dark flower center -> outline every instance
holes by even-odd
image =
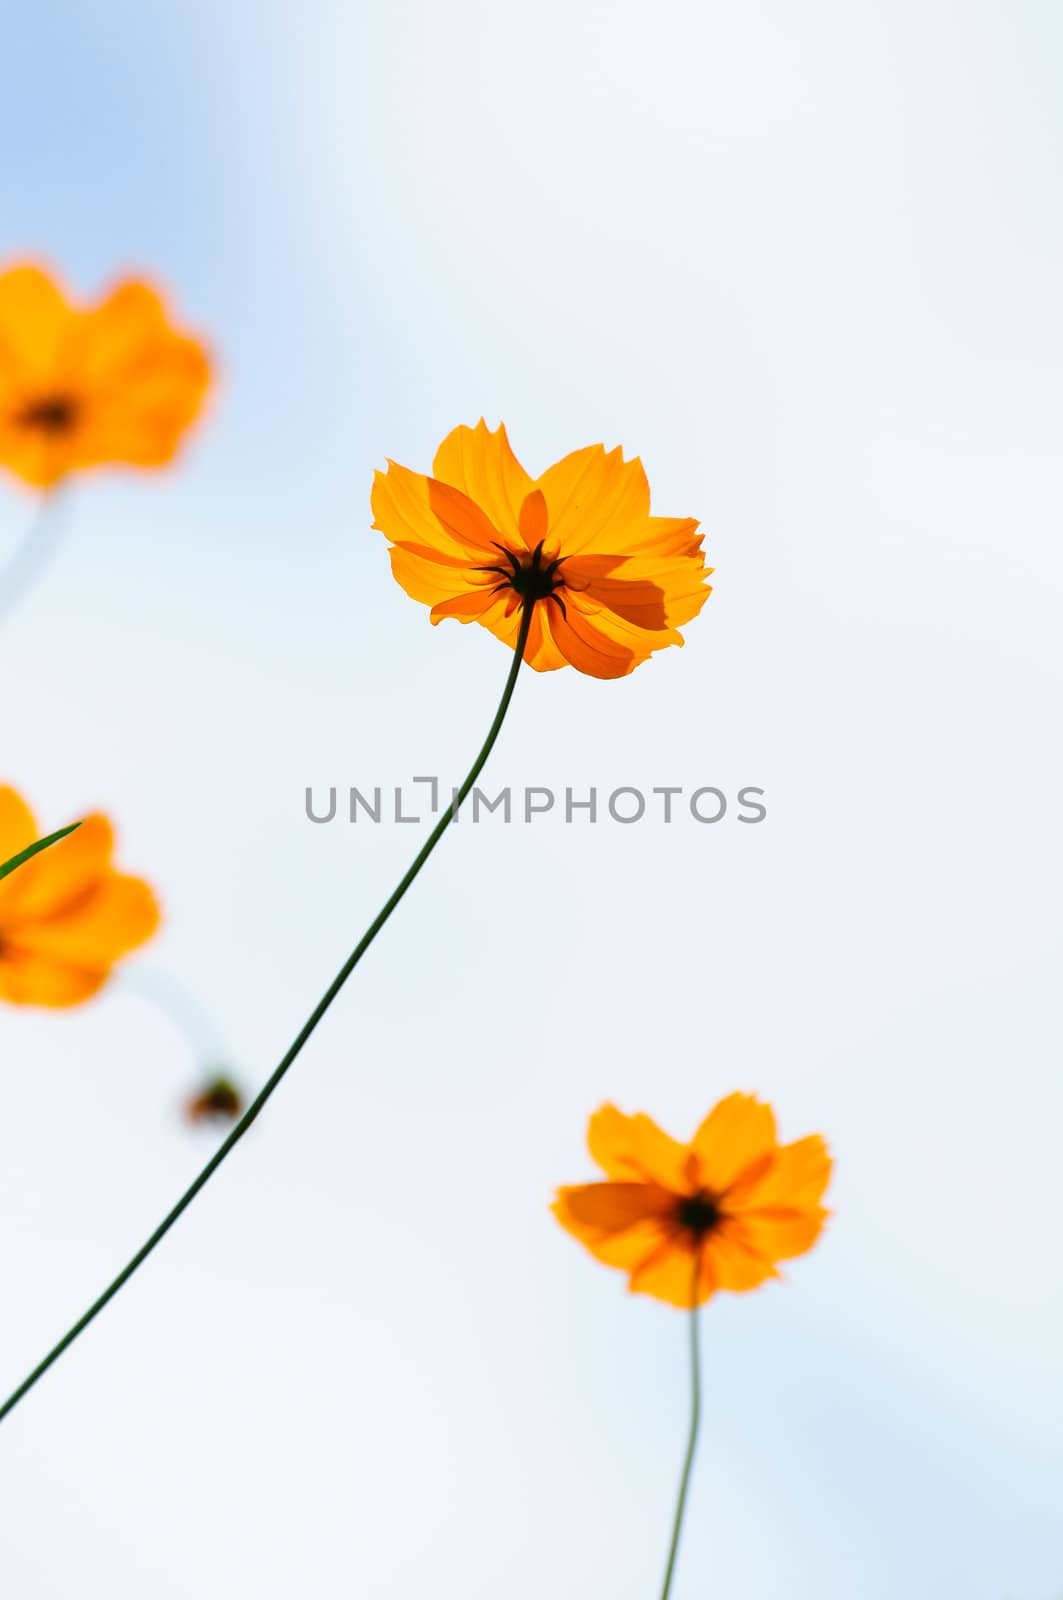
[[[543,541],[540,541],[533,552],[518,555],[502,545],[495,545],[508,565],[487,565],[479,570],[497,574],[502,581],[496,586],[497,590],[512,589],[524,600],[533,602],[554,598],[564,614],[564,603],[555,592],[564,583],[559,573],[563,558],[546,561],[543,556]]]
[[[22,427],[39,430],[51,434],[62,434],[70,431],[77,422],[79,409],[77,401],[71,396],[55,394],[28,403],[18,414],[17,421]]]
[[[712,1232],[720,1223],[722,1214],[716,1199],[707,1192],[703,1191],[696,1194],[682,1198],[677,1206],[676,1219],[682,1228],[700,1237]]]
[[[227,1077],[219,1076],[208,1082],[204,1089],[187,1104],[186,1111],[191,1120],[233,1120],[240,1114],[243,1104],[242,1097],[236,1086]]]

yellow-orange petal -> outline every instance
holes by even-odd
[[[474,564],[484,560],[483,541],[470,542],[444,527],[432,508],[430,501],[429,479],[389,460],[387,472],[375,472],[371,500],[373,527],[381,531],[395,544],[411,545]]]
[[[629,662],[628,671],[648,660],[653,653],[670,645],[683,646],[683,636],[673,628],[647,629],[594,601],[586,593],[564,593],[568,621],[579,642],[606,654],[615,654],[618,661]],[[612,671],[598,674],[604,676],[622,675]],[[563,646],[567,647],[570,641],[567,635]]]
[[[75,832],[34,858],[18,872],[0,882],[0,906],[16,908],[19,926],[47,919],[80,900],[109,872],[114,839],[110,822],[101,814],[89,815]]]
[[[481,588],[476,590],[460,594],[441,601],[433,605],[429,618],[434,624],[451,617],[463,623],[482,620],[484,615],[496,600],[489,588]]]
[[[566,1222],[563,1211],[556,1202],[553,1210],[562,1226],[575,1237],[593,1258],[604,1265],[621,1271],[630,1272],[652,1257],[672,1236],[673,1230],[663,1221],[649,1219],[634,1223],[628,1229],[612,1234],[583,1237],[577,1228]]]
[[[85,969],[107,970],[118,958],[146,942],[158,928],[160,917],[159,907],[151,888],[140,879],[110,872],[85,893],[45,919],[30,922],[20,921],[9,937],[11,946],[21,955]]]
[[[627,574],[625,558],[617,556],[583,555],[564,562],[564,579],[567,590],[586,595],[595,607],[604,608],[646,629],[654,630],[666,628],[668,624],[664,590],[651,579]]]
[[[571,596],[570,610],[596,631],[605,635],[616,646],[634,653],[640,663],[656,651],[671,645],[682,647],[685,642],[682,635],[674,627],[647,628],[592,598],[589,593],[577,591]]]
[[[621,1182],[606,1181],[565,1187],[558,1191],[557,1204],[565,1219],[565,1225],[587,1237],[597,1238],[621,1232],[640,1222],[670,1217],[675,1210],[675,1196],[661,1186],[643,1181]]]
[[[818,1208],[831,1177],[832,1162],[825,1140],[820,1135],[812,1135],[787,1145],[776,1147],[770,1162],[762,1170],[750,1169],[748,1179],[732,1186],[727,1198],[728,1210],[740,1212],[767,1209],[801,1210]]]
[[[639,521],[632,521],[620,529],[605,528],[583,549],[582,554],[611,554],[633,559],[660,559],[672,561],[701,560],[704,535],[698,531],[700,526],[696,519],[647,516]]]
[[[718,1286],[712,1260],[707,1251],[697,1245],[691,1235],[679,1234],[671,1236],[631,1271],[629,1285],[631,1292],[646,1295],[677,1307],[691,1309],[693,1305],[702,1305],[715,1293]],[[695,1278],[695,1261],[697,1257],[697,1273]]]
[[[593,621],[581,611],[578,595],[565,594],[565,613],[558,612],[551,617],[550,626],[555,643],[568,662],[587,675],[607,680],[626,676],[650,654],[649,650],[638,651],[624,644],[617,643],[603,621],[596,617]]]
[[[0,953],[0,999],[15,1005],[33,1005],[51,1008],[66,1008],[82,1003],[96,994],[107,980],[109,968],[84,968],[53,961],[28,953],[2,949]]]
[[[34,489],[47,490],[58,484],[70,469],[72,460],[72,445],[70,436],[48,434],[39,429],[30,429],[0,417],[0,465]]]
[[[806,1209],[750,1209],[741,1212],[736,1219],[741,1229],[741,1236],[750,1249],[768,1260],[777,1261],[799,1256],[811,1249],[818,1239],[830,1215],[824,1208],[814,1207]]]
[[[68,471],[107,465],[124,465],[147,469],[165,465],[174,459],[190,426],[199,415],[209,384],[209,370],[204,353],[194,343],[171,341],[167,348],[145,353],[145,369],[140,376],[85,403],[83,420],[68,442]]]
[[[551,611],[556,609],[556,603],[540,602],[535,607],[525,652],[525,660],[533,669],[542,672],[553,671],[569,664],[554,640],[550,621]]]
[[[541,491],[537,489],[528,493],[520,508],[519,529],[521,536],[529,550],[533,551],[546,540],[548,532],[548,512],[545,498]]]
[[[64,346],[64,375],[68,374],[83,392],[109,392],[137,382],[151,372],[172,341],[185,342],[169,328],[165,309],[159,293],[144,281],[133,279],[120,281],[104,294],[96,305],[80,312]]]
[[[701,1185],[722,1196],[746,1171],[773,1154],[777,1146],[775,1118],[771,1107],[761,1102],[753,1095],[734,1093],[719,1102],[700,1125],[691,1144],[697,1156]]]
[[[512,590],[489,594],[489,602],[478,618],[479,623],[512,649],[516,644],[520,629],[521,616],[520,601]]]
[[[5,862],[34,842],[39,835],[33,814],[19,794],[9,786],[0,786],[0,863]]]
[[[14,384],[21,389],[49,382],[55,374],[74,315],[61,289],[48,272],[36,264],[25,263],[12,266],[0,274],[0,395],[8,396]]]
[[[492,432],[482,418],[475,427],[459,426],[447,435],[437,451],[433,463],[433,476],[459,490],[481,508],[493,526],[511,540],[520,540],[519,513],[525,498],[533,486],[531,479],[512,451],[504,424]]]
[[[72,442],[74,466],[116,463],[144,466],[160,465],[172,458],[184,432],[199,413],[211,379],[210,358],[201,342],[171,328],[162,298],[152,286],[138,279],[119,282],[95,307],[79,315],[66,344],[60,387],[69,387],[78,398],[79,420]]]
[[[551,539],[557,542],[566,557],[594,548],[609,552],[622,552],[627,539],[643,537],[650,504],[648,483],[640,459],[625,462],[620,447],[608,452],[600,444],[572,452],[541,475],[535,486],[543,492],[548,508]]]
[[[726,1222],[707,1238],[705,1248],[718,1287],[733,1292],[747,1292],[778,1276],[771,1253],[760,1250],[751,1235],[740,1225]]]
[[[588,1123],[587,1144],[592,1158],[610,1178],[619,1182],[638,1181],[656,1184],[676,1195],[690,1192],[691,1165],[689,1149],[664,1132],[646,1113],[626,1114],[608,1102],[592,1115]]]
[[[687,559],[700,557],[704,538],[697,519],[648,516],[642,529],[623,545],[621,553],[628,557],[637,558],[643,556],[658,559]]]
[[[566,584],[595,604],[646,630],[674,628],[690,621],[699,613],[712,590],[706,581],[711,572],[700,559],[648,556],[630,557],[586,554],[565,561],[563,571]]]
[[[499,550],[500,534],[481,507],[461,491],[435,478],[429,478],[426,483],[430,510],[444,529],[460,546],[478,553],[481,561],[496,561],[501,558]]]
[[[523,660],[530,666],[540,672],[551,671],[569,664],[555,646],[549,625],[549,612],[545,602],[540,602],[535,606]],[[516,646],[521,620],[521,601],[515,591],[510,590],[492,595],[490,602],[475,619],[513,650]],[[492,587],[497,580],[492,577],[488,579]]]
[[[422,547],[398,544],[390,546],[389,557],[394,578],[410,597],[430,606],[482,588],[488,589],[493,581],[490,575],[481,574],[453,558],[438,556]]]
[[[603,1264],[629,1271],[651,1256],[674,1232],[673,1220],[674,1198],[662,1190],[643,1183],[627,1184],[594,1184],[559,1188],[552,1209],[559,1223]]]

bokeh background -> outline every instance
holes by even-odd
[[[702,517],[719,586],[688,641],[615,685],[564,674],[524,678],[486,785],[765,787],[765,824],[488,822],[452,834],[249,1139],[127,1292],[10,1420],[0,1441],[0,1587],[11,1600],[475,1596],[655,1596],[687,1419],[683,1318],[635,1297],[558,1230],[546,1208],[554,1184],[589,1177],[584,1120],[603,1098],[650,1111],[684,1137],[722,1092],[754,1088],[777,1103],[787,1138],[822,1128],[838,1154],[832,1230],[781,1286],[712,1303],[703,1321],[708,1406],[677,1599],[1054,1600],[1063,1592],[1059,1219],[1059,712],[1062,15],[1048,0],[609,1],[133,2],[16,7],[5,19],[0,214],[5,254],[42,256],[87,295],[122,269],[148,270],[216,349],[221,376],[211,414],[172,475],[84,480],[62,553],[0,635],[0,766],[52,828],[97,805],[119,823],[122,865],[150,877],[166,904],[166,932],[95,1005],[65,1015],[5,1010],[0,1018],[0,1385],[6,1392],[122,1263],[214,1146],[178,1117],[196,1062],[133,978],[180,981],[210,1013],[245,1084],[260,1083],[412,853],[415,827],[308,823],[303,789],[461,776],[492,713],[509,657],[486,631],[429,621],[394,585],[367,507],[371,470],[390,456],[420,468],[455,422],[504,418],[530,470],[599,439],[643,455],[660,513]],[[0,484],[0,557],[14,548],[34,501],[9,479]]]

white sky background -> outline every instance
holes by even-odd
[[[598,439],[643,455],[659,513],[703,518],[718,588],[688,640],[621,683],[525,675],[486,785],[763,785],[771,811],[764,826],[485,824],[451,836],[252,1135],[137,1281],[14,1416],[0,1439],[0,1590],[14,1600],[106,1593],[110,1599],[656,1595],[687,1417],[683,1319],[625,1291],[557,1228],[545,1209],[554,1183],[591,1177],[584,1121],[604,1097],[686,1134],[722,1092],[754,1088],[777,1103],[786,1137],[823,1129],[839,1157],[831,1233],[780,1287],[713,1303],[704,1318],[707,1417],[676,1600],[1057,1600],[1063,1589],[1058,1133],[1060,467],[1060,16],[1050,4],[447,4],[186,5],[160,17],[127,0],[20,10],[5,29],[0,210],[6,251],[45,253],[85,292],[129,265],[154,269],[225,366],[214,415],[175,476],[86,482],[62,556],[0,637],[0,766],[52,827],[97,804],[120,824],[122,865],[151,877],[167,904],[167,931],[141,965],[184,982],[215,1016],[247,1083],[264,1077],[415,849],[415,828],[308,824],[303,787],[460,778],[488,722],[509,658],[482,629],[438,628],[393,583],[367,508],[371,470],[389,455],[422,469],[451,425],[503,416],[530,471]],[[0,1387],[11,1387],[140,1242],[212,1148],[173,1114],[195,1071],[179,1035],[144,1001],[117,988],[85,1011],[0,1015]],[[0,552],[11,547],[33,503],[0,485]]]

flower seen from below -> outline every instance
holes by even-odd
[[[0,1000],[26,1005],[68,1007],[89,999],[104,985],[116,961],[151,938],[159,923],[159,910],[151,888],[140,879],[118,873],[112,865],[113,831],[105,816],[91,814],[75,832],[33,858],[0,882]],[[13,788],[0,786],[0,860],[16,854],[39,836],[33,814]]]
[[[772,1109],[754,1096],[736,1092],[721,1101],[707,1116],[688,1145],[675,1141],[644,1114],[629,1116],[606,1104],[591,1118],[588,1131],[589,1152],[605,1174],[605,1180],[559,1189],[553,1209],[560,1223],[600,1261],[628,1273],[630,1289],[684,1308],[707,1301],[718,1290],[747,1291],[778,1275],[775,1263],[807,1252],[817,1241],[829,1213],[820,1205],[833,1168],[825,1141],[817,1134],[780,1146]]]
[[[152,286],[135,278],[118,283],[96,303],[84,307],[71,304],[54,278],[37,265],[19,263],[0,273],[0,463],[27,483],[47,490],[73,472],[108,465],[159,468],[173,459],[183,434],[200,410],[210,381],[210,364],[203,345],[171,327],[163,301]]]
[[[517,642],[524,602],[534,606],[524,659],[540,672],[569,665],[598,678],[624,677],[661,647],[683,644],[679,628],[696,617],[710,592],[696,520],[651,516],[649,487],[640,461],[597,445],[573,452],[533,480],[512,452],[504,426],[492,432],[482,419],[475,428],[456,427],[439,446],[430,477],[393,463],[375,476],[372,500],[374,526],[389,537],[393,575],[411,597],[430,606],[433,624],[449,617],[481,624],[513,648]]]

